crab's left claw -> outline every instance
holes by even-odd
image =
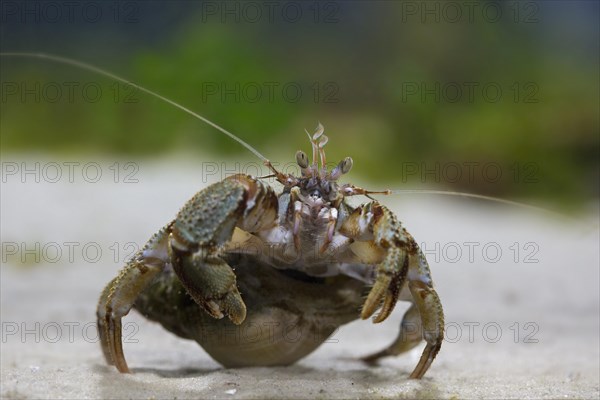
[[[373,322],[378,323],[383,321],[390,315],[394,308],[406,279],[408,268],[408,257],[412,249],[410,244],[403,240],[405,232],[396,218],[386,207],[374,201],[357,208],[339,230],[342,234],[355,240],[372,243],[370,244],[384,253],[383,261],[377,265],[375,282],[362,308],[361,318],[366,319],[370,317],[381,307],[379,313],[373,318]]]
[[[401,289],[404,284],[406,278],[408,267],[408,258],[403,250],[397,248],[393,248],[388,250],[387,254],[384,261],[378,265],[376,281],[369,294],[363,306],[361,314],[361,319],[366,319],[372,316],[378,308],[382,307],[379,312],[373,319],[374,324],[384,321],[392,312],[398,299]]]

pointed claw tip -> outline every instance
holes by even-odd
[[[388,300],[387,298],[381,310],[373,319],[373,323],[378,323],[382,322],[388,318],[391,314],[394,308],[396,302],[397,301],[392,298]]]
[[[363,320],[369,319],[373,314],[375,310],[371,310],[363,309],[361,313],[360,318]]]
[[[116,365],[117,369],[120,373],[126,373],[131,374],[131,372],[127,364],[125,363],[121,364],[118,364]]]
[[[375,324],[383,322],[386,318],[387,320],[387,315],[383,316],[381,315],[383,314],[379,314],[372,319],[372,320]]]
[[[363,305],[361,309],[360,310],[360,317],[361,319],[365,319],[368,318],[367,312],[366,309],[364,302]]]
[[[246,313],[244,309],[244,312],[239,315],[233,315],[235,314],[229,315],[230,320],[236,325],[240,325],[244,322],[246,318]]]

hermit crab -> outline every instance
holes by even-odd
[[[261,178],[245,175],[232,176],[202,190],[186,203],[174,219],[151,237],[101,293],[96,313],[101,347],[107,362],[122,372],[129,372],[122,346],[122,319],[133,308],[178,336],[197,341],[215,360],[228,367],[288,365],[311,353],[340,326],[359,318],[382,322],[391,314],[398,300],[412,302],[404,316],[397,339],[383,350],[362,359],[371,364],[383,357],[402,354],[425,340],[426,346],[410,378],[421,379],[442,347],[445,319],[440,300],[434,288],[428,263],[416,242],[390,210],[368,195],[377,193],[390,194],[398,191],[373,192],[348,184],[338,185],[338,180],[352,168],[353,162],[348,156],[329,171],[326,162],[324,147],[328,140],[321,123],[310,137],[313,152],[312,163],[304,152],[295,153],[300,176],[280,172],[257,150],[227,130],[168,98],[93,65],[69,58],[40,53],[0,53],[4,57],[37,58],[86,70],[112,79],[155,97],[195,117],[236,141],[262,160],[272,174]],[[367,196],[371,201],[354,208],[346,199],[357,194]],[[264,178],[273,178],[284,187],[278,195]],[[495,200],[486,196],[436,191],[426,191],[430,193],[458,195]]]
[[[295,154],[300,173],[295,175],[278,171],[267,158],[241,139],[218,125],[168,98],[93,65],[72,59],[44,53],[0,53],[2,57],[37,58],[86,70],[112,79],[155,97],[195,117],[237,142],[263,161],[272,174],[260,178],[247,175],[232,176],[202,190],[186,203],[173,220],[153,235],[144,247],[134,255],[116,277],[102,291],[96,313],[101,347],[107,362],[122,372],[129,372],[122,346],[122,319],[133,308],[178,336],[197,341],[215,360],[228,367],[289,365],[309,354],[329,338],[340,326],[359,318],[382,322],[391,314],[398,300],[411,302],[403,318],[397,338],[385,349],[362,359],[370,364],[383,357],[399,355],[426,341],[422,356],[409,378],[421,379],[440,350],[444,333],[444,317],[441,302],[434,288],[429,267],[421,249],[393,213],[369,194],[416,193],[458,196],[487,200],[545,212],[549,210],[517,202],[482,195],[440,190],[400,190],[379,192],[369,191],[350,184],[339,184],[338,180],[352,169],[353,161],[349,156],[328,171],[324,148],[328,140],[321,123],[309,138],[313,152],[312,162],[302,150]],[[357,207],[351,206],[347,197],[365,195],[370,201]],[[264,181],[272,177],[284,188],[278,193]]]
[[[133,308],[178,336],[197,341],[216,361],[228,367],[288,365],[311,353],[340,326],[358,318],[372,318],[376,324],[389,316],[399,299],[413,303],[404,316],[397,339],[384,350],[364,358],[365,362],[374,362],[382,357],[400,354],[414,348],[424,339],[426,343],[421,358],[409,378],[422,378],[439,351],[443,340],[444,316],[439,297],[434,289],[427,261],[413,238],[390,210],[368,195],[374,193],[350,184],[339,184],[338,180],[352,168],[353,160],[347,157],[330,170],[327,169],[324,146],[328,142],[320,123],[313,135],[309,135],[313,153],[312,162],[302,150],[295,153],[300,176],[279,172],[268,160],[264,162],[272,174],[261,178],[240,174],[229,177],[202,190],[186,203],[173,220],[157,232],[102,292],[97,309],[97,321],[102,349],[107,362],[122,372],[129,372],[122,346],[122,318]],[[366,195],[372,200],[355,208],[346,199],[356,195]],[[265,178],[273,178],[284,187],[279,194],[265,182]]]

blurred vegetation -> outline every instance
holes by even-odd
[[[539,2],[534,22],[516,23],[510,15],[515,2],[495,3],[507,17],[492,24],[476,12],[474,21],[421,21],[420,17],[408,16],[401,2],[339,2],[333,23],[316,23],[308,16],[293,24],[276,17],[274,21],[222,23],[218,17],[208,18],[200,2],[168,4],[151,2],[139,5],[140,17],[135,26],[75,24],[58,26],[15,24],[3,27],[2,51],[47,51],[79,59],[110,70],[177,101],[237,134],[271,159],[283,162],[292,161],[296,149],[310,150],[303,129],[311,130],[321,120],[329,137],[328,158],[333,162],[349,154],[355,159],[355,173],[373,182],[374,188],[397,181],[397,188],[438,185],[431,173],[422,179],[421,173],[440,164],[440,184],[454,189],[514,198],[537,197],[568,203],[599,196],[599,137],[598,4],[593,2]],[[32,59],[2,58],[1,152],[45,151],[65,155],[115,154],[136,157],[154,157],[184,151],[218,156],[250,158],[241,146],[178,110],[144,94],[85,71]],[[65,93],[58,102],[32,100],[8,93],[11,84],[52,89],[47,85],[57,82],[66,92],[65,82],[93,83],[103,90],[98,102],[85,101],[79,89],[72,102]],[[503,176],[496,182],[486,181],[483,166],[500,165]],[[298,101],[290,101],[281,88],[289,82],[303,89]],[[490,100],[482,90],[487,85],[501,88],[502,96],[497,102]],[[454,176],[451,162],[462,166],[462,178],[449,184],[443,173]],[[239,100],[222,90],[240,85]],[[439,100],[422,89],[434,89],[440,83]],[[272,99],[267,91],[271,82],[276,82]],[[470,99],[468,84],[477,84]],[[473,180],[465,163],[472,163]],[[255,87],[263,91],[256,101]]]

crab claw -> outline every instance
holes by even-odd
[[[361,314],[361,319],[366,319],[370,317],[381,307],[380,311],[373,319],[374,324],[384,321],[392,312],[397,302],[402,287],[405,281],[408,268],[408,259],[401,249],[394,248],[389,251],[385,261],[379,266],[376,280],[374,285],[371,289],[363,306]],[[403,265],[400,269],[395,270],[386,267],[393,265]]]
[[[219,319],[227,315],[234,324],[240,325],[246,318],[246,307],[237,288],[235,274],[229,265],[217,256],[206,256],[200,252],[191,256],[181,257],[181,263],[175,263],[173,267],[183,285],[194,300],[208,313],[215,318]]]

